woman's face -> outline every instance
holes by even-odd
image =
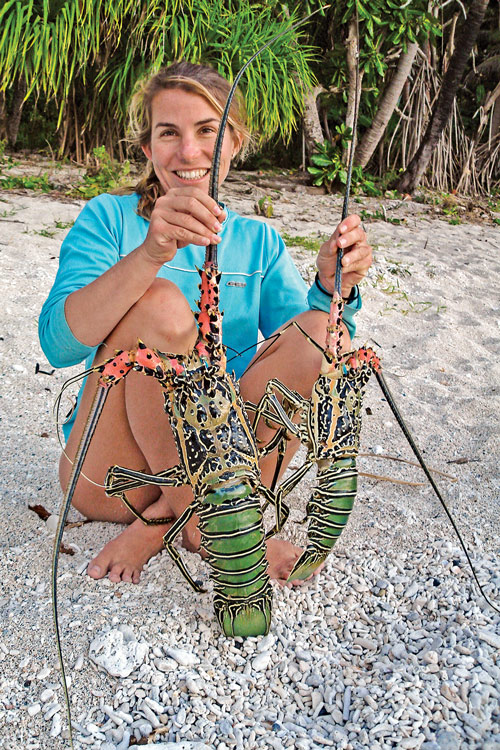
[[[143,146],[144,153],[152,163],[156,174],[165,193],[172,187],[190,186],[198,187],[208,192],[209,186],[211,161],[220,119],[220,115],[203,96],[180,89],[166,89],[157,94],[152,100],[152,122],[151,141],[148,146]],[[238,152],[240,145],[228,127],[225,133],[220,160],[219,185],[223,182],[229,170],[231,159]]]

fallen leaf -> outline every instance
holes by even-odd
[[[43,505],[39,504],[35,505],[28,505],[28,508],[36,513],[42,520],[46,521],[47,519],[51,514]]]

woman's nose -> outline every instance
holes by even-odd
[[[193,160],[197,158],[200,153],[200,147],[196,139],[190,136],[182,137],[179,147],[179,154],[182,159],[188,162]]]

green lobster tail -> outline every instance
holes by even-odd
[[[251,597],[245,596],[227,596],[219,592],[214,595],[214,610],[221,628],[227,637],[247,637],[265,635],[269,632],[272,612],[272,587],[268,578],[261,589]]]
[[[324,468],[319,465],[318,476],[318,485],[306,507],[306,513],[309,520],[308,533],[308,545],[295,565],[289,576],[287,581],[304,580],[311,576],[326,559],[346,525],[353,507],[357,490],[357,471],[355,458],[343,458]]]
[[[307,580],[324,562],[330,552],[319,553],[314,550],[310,544],[306,549],[302,554],[295,565],[287,580],[287,582],[298,580]]]

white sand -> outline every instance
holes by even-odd
[[[480,554],[496,553],[497,592],[500,573],[498,465],[499,421],[499,227],[489,223],[451,225],[420,204],[385,201],[388,216],[405,218],[400,227],[380,220],[366,225],[376,255],[369,279],[363,283],[363,310],[358,316],[358,343],[371,342],[382,357],[386,378],[429,464],[458,478],[456,483],[439,482],[470,549]],[[59,453],[52,407],[59,389],[71,371],[35,375],[35,363],[50,371],[37,341],[37,316],[55,275],[60,244],[65,234],[54,223],[74,220],[83,202],[63,202],[44,195],[3,193],[0,204],[0,269],[2,380],[2,499],[0,577],[0,748],[67,747],[61,739],[48,738],[52,722],[27,712],[47,686],[55,690],[61,703],[51,616],[49,579],[53,538],[28,504],[40,503],[55,512],[61,503],[56,471]],[[82,574],[87,562],[118,529],[107,524],[90,524],[67,532],[65,542],[77,550],[73,558],[63,554],[60,562],[62,622],[67,663],[72,666],[80,653],[85,657],[82,670],[74,673],[75,717],[99,703],[99,695],[109,704],[119,684],[108,675],[96,671],[87,658],[90,640],[116,616],[153,642],[161,631],[169,633],[173,644],[184,617],[188,628],[197,629],[201,612],[215,642],[218,636],[209,601],[190,592],[165,554],[148,567],[139,586],[92,581]],[[337,549],[369,568],[372,559],[396,552],[409,560],[410,575],[416,550],[425,557],[425,547],[446,539],[459,548],[451,528],[429,487],[410,487],[366,479],[361,482],[356,509]],[[340,198],[285,192],[273,198],[275,215],[269,222],[290,235],[314,236],[331,230],[339,219]],[[366,395],[362,450],[413,458],[409,449],[374,380]],[[500,621],[473,587],[464,562],[456,570],[464,599],[479,601],[465,624],[476,633],[475,611],[485,610],[488,630],[499,633]],[[374,458],[360,458],[359,470],[414,480],[423,478],[418,470]],[[237,180],[227,185],[224,196],[231,207],[253,217],[256,192]],[[277,592],[274,619],[280,623],[280,606],[299,618],[304,600],[298,594]],[[291,250],[305,276],[312,277],[314,260],[312,251]],[[312,484],[306,481],[293,497],[294,517],[299,519]],[[321,579],[310,586],[316,602],[328,603]],[[374,199],[352,204],[352,209],[376,211],[382,204]],[[318,623],[311,617],[305,637],[314,642]],[[289,524],[283,535],[301,539],[302,530]],[[332,555],[324,581],[335,575],[336,557]],[[206,574],[196,555],[189,555],[190,566]],[[482,747],[482,743],[469,738],[461,747]],[[484,737],[500,739],[495,730],[488,729]],[[55,233],[52,237],[41,236],[43,230]],[[84,605],[71,609],[70,600]],[[37,677],[45,666],[50,674]]]

